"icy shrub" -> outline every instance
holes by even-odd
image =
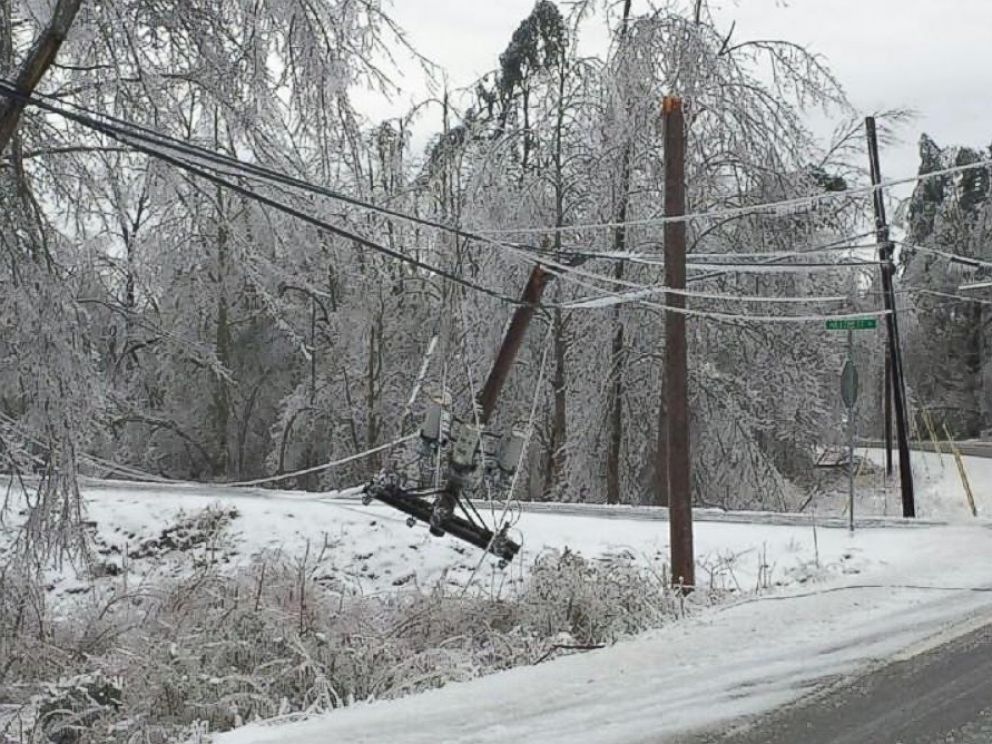
[[[121,705],[120,682],[108,680],[100,671],[76,676],[43,686],[45,691],[33,701],[36,714],[35,726],[52,744],[77,744],[83,741],[87,732],[93,733],[101,720],[110,720]]]
[[[35,721],[30,741],[81,744],[92,742],[181,742],[256,720],[324,712],[361,700],[396,697],[548,658],[550,653],[612,642],[621,636],[661,624],[677,615],[681,606],[662,581],[625,557],[596,562],[567,551],[546,554],[537,561],[529,581],[514,595],[499,597],[438,587],[429,592],[406,589],[387,595],[367,597],[334,591],[323,584],[314,561],[269,554],[232,576],[187,555],[194,570],[166,585],[143,587],[130,593],[111,593],[65,621],[53,624],[37,611],[28,631],[15,636],[21,661],[8,676],[21,690],[32,690]],[[64,650],[34,670],[21,651],[39,651],[38,630],[43,629],[44,646]],[[29,602],[14,599],[14,612],[5,611],[8,625]],[[24,695],[1,703],[24,703]]]
[[[542,637],[550,637],[562,632],[580,644],[611,643],[623,636],[663,624],[666,620],[677,616],[681,605],[661,578],[636,565],[630,556],[621,555],[606,561],[593,561],[567,550],[542,555],[531,569],[530,580],[518,598],[528,630]]]
[[[19,704],[24,702],[11,682],[25,678],[50,679],[57,676],[64,667],[66,653],[57,646],[48,642],[52,632],[44,588],[39,580],[24,568],[23,562],[12,560],[0,569],[0,704]]]

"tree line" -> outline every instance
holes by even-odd
[[[573,269],[553,280],[503,397],[497,427],[526,421],[536,394],[535,428],[520,494],[529,498],[639,503],[654,498],[664,295],[589,308],[570,305],[661,283],[663,162],[659,105],[664,94],[687,100],[689,212],[708,213],[842,190],[863,178],[851,153],[860,153],[860,131],[840,85],[820,58],[790,41],[744,41],[715,21],[705,0],[647,10],[590,1],[562,7],[541,0],[521,22],[488,73],[467,90],[446,92],[397,118],[372,122],[351,101],[358,86],[395,92],[393,58],[433,71],[377,1],[161,2],[157,0],[76,1],[64,42],[36,88],[60,103],[114,116],[203,148],[278,170],[385,208],[493,238],[475,239],[236,173],[238,183],[505,296],[518,295],[536,255]],[[439,338],[414,419],[428,396],[448,391],[456,411],[469,411],[513,306],[275,211],[247,197],[135,152],[98,132],[27,106],[0,159],[0,451],[4,470],[49,472],[52,513],[74,499],[76,472],[229,482],[291,472],[374,448],[410,430],[404,408],[432,337]],[[837,304],[771,305],[732,297],[847,296],[851,307],[877,307],[868,291],[871,268],[844,266],[824,252],[789,258],[790,271],[713,270],[690,273],[690,309],[690,375],[695,499],[704,505],[793,509],[801,498],[795,485],[840,417],[835,391],[837,348],[807,325],[749,320],[745,316],[837,312]],[[724,263],[816,248],[856,243],[865,233],[865,197],[843,196],[805,209],[764,210],[689,222],[690,263]],[[13,82],[51,28],[34,2],[0,0],[0,78]],[[354,484],[386,464],[381,454],[288,481],[297,488],[323,489]],[[803,122],[814,106],[847,121],[824,146]],[[581,30],[602,22],[609,27],[611,44],[600,57],[579,54]],[[426,124],[437,131],[423,151],[411,145],[411,131]],[[912,220],[945,224],[917,208]],[[547,375],[537,374],[547,348]]]

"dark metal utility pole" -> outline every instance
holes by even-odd
[[[876,127],[874,117],[866,117],[866,127],[872,184],[876,187],[873,193],[874,214],[883,288],[884,309],[888,311],[886,319],[891,380],[898,443],[903,512],[903,517],[916,517],[914,487],[910,459],[906,397],[893,282],[893,245],[889,237],[889,229],[887,224],[882,189],[878,187],[881,181]]]
[[[892,442],[892,395],[891,372],[891,354],[887,346],[885,354],[883,390],[884,398],[883,408],[884,426],[883,436],[885,448],[885,461],[886,475],[891,476],[893,472]]]
[[[670,310],[666,312],[665,331],[664,399],[659,412],[658,455],[667,457],[667,491],[669,510],[671,565],[673,584],[689,592],[694,586],[694,562],[689,437],[688,388],[686,321],[684,313]],[[666,217],[685,215],[685,127],[681,98],[665,97],[663,101],[665,190],[664,213]],[[664,247],[665,285],[672,289],[684,289],[686,285],[686,230],[684,221],[670,221],[664,225]],[[685,309],[685,295],[668,292],[665,303],[671,308]]]

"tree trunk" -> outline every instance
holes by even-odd
[[[219,186],[216,190],[217,210],[217,226],[216,237],[217,259],[217,273],[215,282],[217,290],[217,301],[215,321],[215,348],[219,363],[226,369],[230,369],[231,353],[231,334],[227,293],[228,245],[229,237],[224,208],[224,192]],[[213,395],[213,426],[219,475],[228,475],[230,459],[229,452],[229,442],[230,400],[227,380],[217,375],[215,381]],[[219,141],[219,120],[215,111],[215,146]]]
[[[13,80],[14,87],[20,94],[28,95],[32,94],[53,62],[59,49],[66,37],[81,4],[81,0],[58,0],[49,24],[36,40]],[[25,105],[23,101],[3,97],[0,101],[0,155],[7,148],[16,130]],[[0,20],[0,37],[10,28],[11,22],[9,1],[1,6],[5,17]],[[9,48],[0,52],[6,52],[7,60],[12,56]],[[0,53],[0,66],[4,56]]]
[[[382,389],[381,377],[384,364],[384,321],[382,308],[380,308],[374,321],[370,328],[368,355],[366,389],[366,404],[368,420],[365,445],[367,449],[373,449],[378,443],[381,427],[381,420],[378,412]],[[374,465],[380,462],[381,454],[369,457],[369,462]]]
[[[613,309],[613,324],[614,332],[611,349],[609,407],[608,422],[609,428],[607,458],[607,504],[620,504],[621,485],[620,470],[621,451],[623,438],[623,405],[624,391],[623,382],[625,367],[625,330],[621,314],[621,307],[618,303]],[[625,223],[628,214],[631,150],[629,141],[625,146],[622,156],[621,170],[620,201],[616,216],[616,222]],[[614,229],[613,250],[621,253],[626,247],[626,231],[622,225]],[[618,259],[613,277],[619,280],[623,278],[623,262]],[[622,289],[618,282],[617,291]]]
[[[215,345],[218,361],[225,369],[230,367],[231,338],[226,287],[227,257],[227,231],[223,223],[223,215],[219,214],[217,241],[217,264],[218,274],[216,283],[218,294],[215,321]],[[213,406],[214,418],[213,425],[217,450],[217,461],[222,474],[227,475],[229,456],[228,450],[229,398],[226,379],[218,376],[215,381]]]
[[[625,358],[625,330],[621,313],[621,307],[618,303],[612,310],[613,340],[611,345],[607,450],[606,465],[606,499],[608,504],[619,504],[621,500],[621,480],[620,467],[623,436],[623,413]],[[616,252],[622,252],[626,245],[626,231],[623,225],[627,220],[629,197],[632,144],[628,136],[621,155],[620,183],[618,190],[619,200],[613,213],[618,226],[613,233],[612,249]],[[625,0],[619,36],[620,45],[625,41],[632,0]],[[617,292],[623,291],[618,281],[623,279],[624,263],[618,259],[613,276],[618,280]]]
[[[0,0],[0,76],[4,79],[10,79],[10,73],[13,68],[12,18],[11,0]],[[0,103],[0,111],[4,104]]]
[[[625,329],[620,314],[619,305],[613,309],[613,319],[614,333],[612,342],[610,363],[611,379],[609,395],[609,407],[608,422],[609,430],[606,463],[606,499],[608,504],[621,504],[621,487],[620,464],[623,436],[623,368],[625,363],[624,342]],[[622,277],[622,267],[618,264],[615,275]]]
[[[567,422],[566,361],[567,342],[566,337],[566,322],[560,308],[555,308],[553,323],[553,347],[555,363],[553,379],[554,406],[553,411],[549,474],[550,482],[550,490],[556,487],[564,480],[567,457]]]
[[[555,367],[553,376],[554,410],[552,423],[549,476],[549,493],[564,481],[567,459],[567,390],[566,385],[567,319],[557,306],[553,313],[553,345]],[[554,167],[555,171],[555,224],[558,229],[564,225],[564,197],[563,144],[562,140],[565,111],[564,95],[567,69],[563,58],[559,64],[558,106],[555,133]],[[554,232],[554,245],[557,261],[561,260],[562,237],[560,229]]]

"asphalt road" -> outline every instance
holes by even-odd
[[[989,744],[992,740],[992,624],[908,660],[893,663],[838,687],[829,688],[794,705],[722,733],[686,739],[681,744]]]
[[[963,455],[986,458],[992,458],[992,442],[979,440],[954,441],[956,449]],[[933,442],[927,441],[911,441],[910,448],[914,450],[934,452],[939,450],[943,455],[951,452],[950,443],[943,441],[938,441],[936,448]],[[879,449],[884,448],[884,442],[880,440],[861,440],[858,446]],[[895,458],[898,457],[896,445],[893,444]]]

